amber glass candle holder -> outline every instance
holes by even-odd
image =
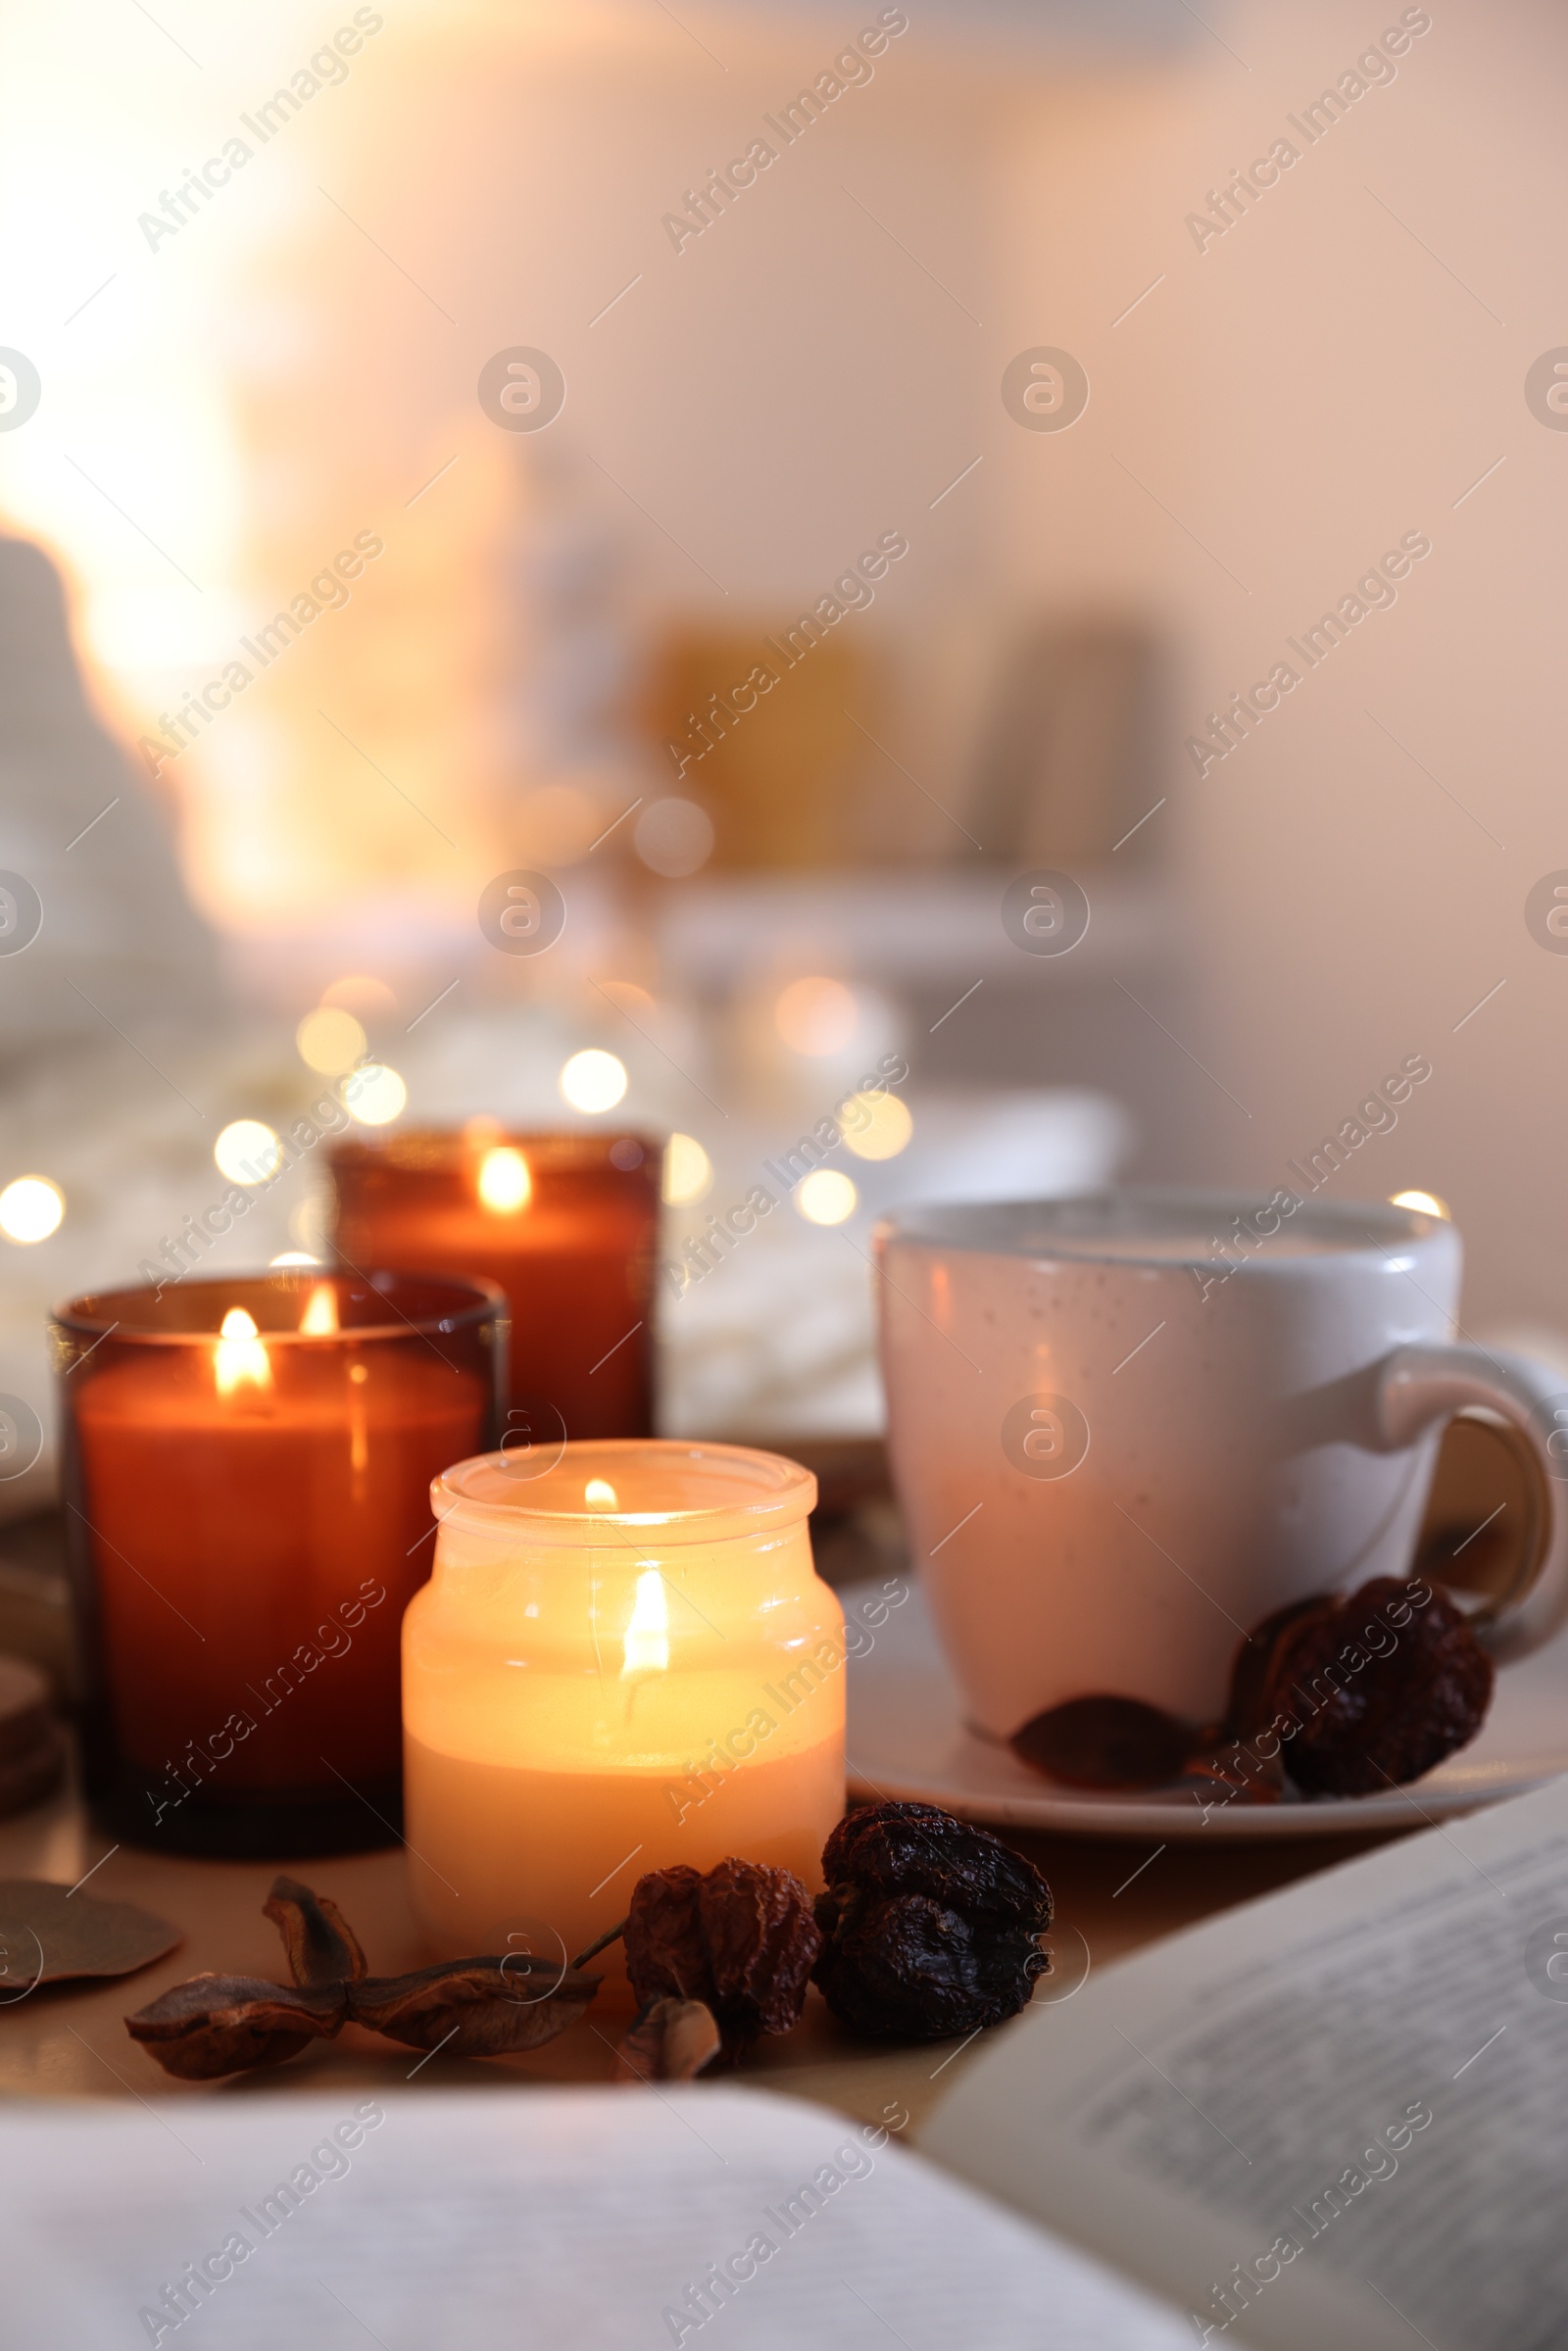
[[[336,1196],[335,1253],[345,1268],[393,1265],[494,1281],[510,1302],[511,1376],[506,1442],[510,1447],[589,1439],[645,1437],[654,1430],[654,1278],[661,1204],[662,1148],[645,1138],[623,1133],[505,1134],[475,1127],[461,1132],[408,1131],[377,1139],[347,1138],[333,1148],[330,1164]]]
[[[400,1624],[406,1604],[430,1572],[429,1480],[497,1433],[505,1364],[505,1303],[491,1285],[380,1272],[367,1279],[292,1271],[84,1296],[58,1311],[51,1331],[60,1385],[74,1599],[85,1685],[82,1730],[86,1794],[97,1822],[114,1837],[188,1853],[289,1855],[361,1849],[392,1841],[401,1831]]]
[[[844,1810],[846,1641],[842,1607],[814,1571],[808,1522],[817,1483],[800,1464],[748,1447],[660,1442],[572,1444],[551,1464],[508,1451],[451,1466],[431,1491],[439,1527],[434,1573],[404,1618],[404,1689],[409,1879],[414,1911],[433,1948],[447,1955],[519,1947],[556,1962],[583,1948],[625,1913],[632,1887],[644,1872],[680,1863],[705,1871],[729,1855],[792,1870],[811,1891],[821,1890],[821,1847]],[[622,1983],[619,1947],[600,1962],[612,1986]]]

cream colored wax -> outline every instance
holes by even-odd
[[[629,1441],[569,1445],[531,1477],[532,1457],[488,1456],[449,1471],[432,1492],[440,1527],[432,1581],[410,1604],[404,1630],[406,1825],[412,1901],[432,1948],[446,1955],[528,1950],[555,1963],[577,1953],[622,1917],[640,1875],[680,1862],[704,1871],[727,1854],[788,1868],[817,1891],[822,1844],[844,1806],[844,1626],[836,1599],[814,1575],[806,1521],[816,1484],[799,1465],[738,1447]],[[596,1964],[618,1976],[619,1945]]]

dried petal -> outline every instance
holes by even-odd
[[[1017,2012],[1031,1997],[1035,1979],[1049,1964],[1038,1942],[1054,1915],[1050,1888],[1032,1866],[988,1833],[926,1805],[887,1802],[849,1815],[830,1836],[822,1860],[829,1886],[814,1907],[825,1944],[812,1974],[836,2016],[865,2035],[930,2040],[972,2033]]]
[[[684,1865],[647,1874],[635,1887],[625,1931],[626,1962],[633,1988],[641,2003],[665,1996],[704,2001],[717,2017],[728,2048],[742,2047],[761,2034],[787,2032],[799,2017],[821,1941],[806,1889],[791,1872],[730,1857],[704,1876]]]
[[[179,1929],[133,1904],[98,1899],[46,1881],[0,1881],[0,2004],[35,1984],[85,1977],[112,1977],[133,1972],[166,1955],[183,1939]]]
[[[1179,1775],[1196,1741],[1192,1728],[1155,1706],[1134,1699],[1104,1693],[1072,1699],[1038,1714],[1011,1737],[1009,1743],[1020,1759],[1065,1785],[1098,1789],[1151,1788],[1168,1784]]]
[[[1283,1759],[1291,1780],[1306,1794],[1362,1795],[1417,1780],[1476,1736],[1490,1705],[1495,1671],[1461,1611],[1436,1587],[1388,1577],[1372,1580],[1343,1602],[1307,1615],[1285,1637],[1271,1677],[1269,1709],[1297,1726],[1284,1739]],[[1409,1621],[1396,1631],[1390,1603],[1399,1603]]]
[[[245,2070],[281,2064],[302,2050],[312,2038],[335,2036],[345,2018],[343,1989],[309,1990],[278,1985],[262,1979],[203,1974],[175,1985],[138,2013],[125,2019],[127,2030],[170,2074],[185,2079],[208,2080]]]
[[[318,1987],[364,1978],[368,1971],[364,1952],[337,1907],[329,1898],[317,1896],[311,1888],[282,1875],[275,1879],[263,1910],[281,1932],[293,1981],[299,1986]]]
[[[491,2056],[528,2050],[549,2041],[579,2017],[598,1992],[601,1979],[524,1956],[510,1955],[504,1958],[484,1957],[442,1963],[398,1977],[351,1982],[345,1988],[347,2011],[352,2020],[412,2047],[433,2050],[443,2046],[454,2056]]]
[[[702,2072],[720,2054],[721,2040],[718,2025],[710,2008],[701,2001],[664,1997],[647,2003],[618,2045],[614,2078],[620,2081],[690,2080]]]

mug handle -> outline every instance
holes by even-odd
[[[1493,1355],[1474,1346],[1411,1345],[1396,1349],[1379,1367],[1379,1414],[1386,1443],[1394,1449],[1412,1444],[1432,1426],[1468,1407],[1486,1407],[1506,1421],[1538,1471],[1539,1492],[1536,1523],[1518,1582],[1510,1592],[1470,1619],[1494,1658],[1506,1663],[1544,1645],[1568,1619],[1568,1389],[1562,1374],[1522,1355]]]

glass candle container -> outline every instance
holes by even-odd
[[[409,1598],[430,1571],[428,1481],[446,1464],[495,1438],[505,1354],[504,1303],[493,1287],[382,1273],[369,1280],[285,1271],[87,1296],[59,1310],[52,1331],[61,1394],[74,1596],[86,1687],[83,1726],[86,1795],[100,1825],[113,1836],[184,1852],[295,1855],[370,1847],[396,1838],[402,1810],[398,1626]]]
[[[510,1301],[512,1380],[509,1432],[515,1443],[650,1435],[654,1424],[654,1271],[660,1220],[662,1150],[657,1144],[627,1133],[504,1134],[486,1121],[457,1133],[413,1130],[375,1139],[348,1138],[334,1146],[330,1163],[336,1199],[335,1252],[346,1268],[392,1265],[494,1281]]]
[[[807,1522],[817,1489],[809,1471],[772,1454],[718,1444],[574,1443],[544,1462],[504,1454],[463,1462],[435,1481],[431,1499],[440,1524],[432,1581],[410,1603],[403,1632],[408,1860],[414,1908],[434,1950],[446,1955],[524,1949],[558,1964],[620,1920],[642,1873],[682,1862],[704,1871],[728,1855],[791,1869],[813,1892],[821,1889],[821,1846],[844,1808],[845,1640],[841,1607],[814,1571]],[[619,1944],[596,1964],[623,1984]]]

